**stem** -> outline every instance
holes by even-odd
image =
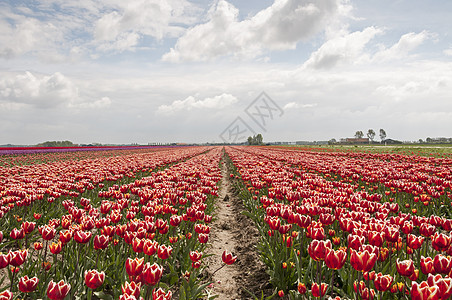
[[[10,288],[11,293],[13,291],[12,287],[13,289],[13,283],[15,275],[16,274],[15,269],[17,267],[13,267],[14,269],[12,271],[11,281]]]
[[[219,268],[217,269],[211,274],[212,278],[214,274],[225,266],[227,265],[225,264],[224,264]]]

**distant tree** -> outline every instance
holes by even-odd
[[[355,136],[355,138],[363,138],[364,135],[362,131],[356,131]]]
[[[426,140],[427,143],[432,143],[433,140],[429,137],[427,137]]]
[[[328,143],[329,145],[333,145],[338,142],[335,140],[337,139],[333,138],[329,140]]]
[[[255,139],[256,139],[256,144],[258,145],[262,145],[263,143],[263,138],[261,134],[260,133],[258,134],[257,135]]]
[[[262,145],[263,143],[263,138],[261,134],[258,134],[251,137],[250,135],[247,140],[249,145]]]
[[[418,142],[422,144],[423,143],[425,142],[421,139],[419,139]]]
[[[38,144],[37,147],[71,147],[78,146],[69,141],[46,141],[46,142]]]
[[[375,136],[375,131],[373,129],[369,129],[367,133],[367,137],[373,142],[373,140]]]
[[[380,139],[381,141],[385,140],[387,135],[386,134],[386,133],[384,129],[380,129],[379,132]]]

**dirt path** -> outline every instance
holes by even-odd
[[[215,220],[211,224],[211,232],[209,241],[212,245],[208,252],[214,255],[206,259],[208,267],[208,273],[211,274],[223,264],[221,258],[223,251],[228,250],[238,257],[236,263],[232,265],[226,266],[214,274],[212,278],[213,284],[207,289],[211,295],[218,295],[217,299],[226,299],[230,300],[239,299],[253,299],[245,289],[255,295],[260,295],[262,290],[267,295],[272,294],[269,290],[268,276],[265,271],[265,268],[259,259],[256,248],[259,237],[257,230],[250,219],[241,214],[244,209],[241,199],[235,194],[232,180],[224,158],[222,159],[222,178],[219,197],[217,203]]]

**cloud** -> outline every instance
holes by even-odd
[[[374,27],[367,27],[362,31],[358,31],[335,37],[325,42],[319,49],[312,53],[309,59],[304,63],[304,67],[316,69],[329,69],[343,62],[354,62],[363,55],[366,45],[377,35],[383,32],[381,29]]]
[[[410,52],[416,48],[429,38],[434,36],[428,32],[424,30],[423,32],[417,33],[412,32],[402,35],[398,42],[388,49],[384,49],[375,54],[373,58],[374,61],[378,62],[397,59],[405,57]]]
[[[0,80],[0,101],[27,104],[40,108],[49,108],[65,104],[78,98],[78,89],[70,80],[60,73],[58,72],[48,76],[36,76],[28,71],[23,74],[19,74],[12,77],[7,77]]]
[[[72,103],[70,103],[69,106],[71,108],[90,109],[96,109],[107,108],[111,106],[112,102],[110,98],[108,97],[101,97],[103,98],[90,102],[82,102],[76,103],[78,102]]]
[[[163,114],[171,114],[180,111],[189,111],[193,109],[216,109],[214,110],[222,109],[231,105],[237,102],[238,100],[237,98],[230,94],[223,93],[223,94],[201,100],[197,100],[194,96],[190,96],[183,100],[178,100],[174,101],[171,105],[163,105],[159,106],[157,112]]]
[[[195,15],[197,11],[196,6],[185,0],[169,0],[165,1],[151,0],[147,1],[137,0],[131,1],[120,1],[109,8],[110,12],[105,13],[96,21],[95,28],[93,33],[95,41],[98,45],[98,50],[105,51],[115,50],[120,52],[128,50],[133,50],[141,37],[148,36],[160,40],[166,37],[176,37],[181,35],[184,31],[186,26],[193,23],[196,20]]]
[[[284,104],[283,110],[292,109],[297,109],[312,108],[317,106],[317,103],[302,104],[300,103],[294,102],[290,102],[285,105]]]
[[[205,61],[224,56],[247,57],[253,58],[260,55],[266,50],[281,50],[294,49],[299,41],[308,39],[320,31],[339,14],[340,8],[343,4],[341,0],[321,0],[317,1],[303,0],[275,0],[273,5],[259,12],[255,16],[242,21],[238,20],[239,10],[231,4],[224,0],[220,0],[209,10],[207,22],[193,27],[186,31],[184,35],[179,38],[174,48],[163,56],[162,60],[171,62],[190,61]]]
[[[448,56],[452,56],[452,48],[448,48],[450,49],[445,49],[443,52],[444,54]]]

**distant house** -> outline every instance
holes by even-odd
[[[381,142],[381,143],[386,145],[389,144],[402,144],[402,142],[397,140],[390,139],[386,139]]]
[[[369,138],[346,138],[345,141],[345,143],[350,144],[369,144]]]

